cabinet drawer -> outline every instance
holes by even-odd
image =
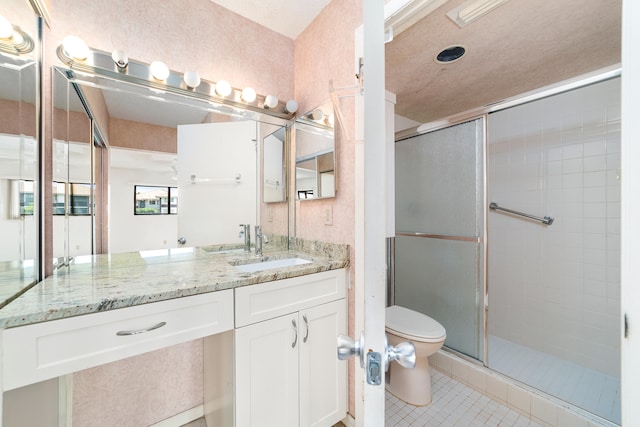
[[[346,269],[339,269],[287,279],[248,286],[234,289],[236,293],[235,308],[235,324],[236,328],[280,316],[328,302],[343,298],[346,294]]]
[[[69,373],[191,340],[233,329],[233,290],[226,290],[204,294],[58,320],[9,329],[2,332],[3,346],[3,383],[5,391]]]

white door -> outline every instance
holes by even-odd
[[[356,247],[356,310],[355,339],[362,333],[365,368],[360,370],[359,361],[355,361],[356,392],[356,425],[370,427],[384,426],[385,391],[384,386],[384,360],[379,368],[374,359],[377,353],[383,360],[386,356],[385,342],[386,248],[386,213],[389,202],[386,191],[388,179],[394,179],[388,172],[386,166],[385,85],[384,70],[384,0],[363,1],[363,28],[356,33],[356,54],[363,57],[366,71],[363,82],[364,94],[356,108],[362,108],[361,114],[356,114],[358,124],[356,128]],[[367,371],[373,374],[380,372],[380,384],[371,384],[367,379]],[[367,355],[372,357],[370,364],[367,360]]]
[[[185,237],[187,246],[199,246],[228,243],[241,243],[238,224],[257,224],[257,215],[256,206],[257,194],[256,167],[257,163],[256,144],[256,123],[250,120],[240,122],[210,123],[178,126],[178,159],[177,163],[178,189],[178,237]]]
[[[637,425],[640,421],[640,370],[640,308],[640,264],[637,259],[640,252],[640,194],[638,187],[640,180],[640,169],[638,165],[640,161],[640,123],[637,118],[640,110],[640,28],[637,24],[640,19],[640,3],[635,0],[623,0],[622,33],[622,135],[621,193],[622,239],[621,290],[622,312],[627,316],[629,336],[622,338],[622,425]]]
[[[336,301],[299,312],[300,336],[300,426],[319,427],[333,425],[342,419],[347,410],[347,364],[336,358],[335,345],[336,336],[347,333],[346,312],[346,304],[345,299]]]
[[[298,427],[298,380],[299,346],[301,341],[298,312],[241,328],[235,330],[235,373],[235,397],[236,427]]]

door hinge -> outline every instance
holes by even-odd
[[[625,312],[624,317],[624,337],[625,339],[628,338],[629,332],[629,327],[628,316]]]

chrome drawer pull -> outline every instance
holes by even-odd
[[[297,343],[298,337],[297,325],[295,320],[296,319],[292,320],[292,324],[294,331],[294,340],[291,346],[294,349]]]
[[[150,327],[141,329],[133,330],[128,330],[120,331],[115,335],[122,336],[127,336],[140,334],[152,331],[160,328],[166,325],[166,322],[161,322],[157,324]]]
[[[309,325],[308,320],[306,314],[305,315],[304,313],[303,318],[306,328],[306,333],[303,339],[303,343],[306,343],[308,339],[309,335]]]

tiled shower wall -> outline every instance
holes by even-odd
[[[566,359],[613,376],[620,374],[620,80],[616,78],[489,115],[488,127],[487,180],[488,203],[493,201],[504,207],[542,216],[549,215],[556,219],[550,226],[491,211],[488,218],[488,250],[489,334]]]

